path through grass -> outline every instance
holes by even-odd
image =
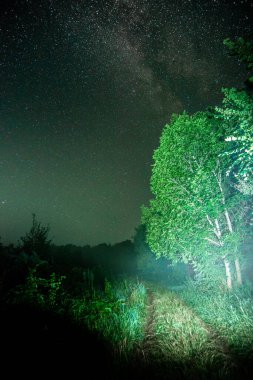
[[[137,350],[137,358],[136,378],[141,376],[156,379],[231,379],[236,375],[237,371],[236,364],[227,344],[219,335],[208,326],[174,293],[162,288],[155,288],[151,286],[148,287],[148,298],[147,313],[145,331],[145,337],[142,343]]]
[[[108,352],[109,370],[110,380],[146,379],[159,380],[171,379],[176,380],[208,380],[227,380],[250,379],[251,360],[253,356],[253,306],[250,294],[216,294],[201,291],[195,287],[188,285],[184,290],[172,291],[164,287],[134,279],[127,279],[112,283],[106,280],[103,289],[95,288],[92,283],[85,285],[79,295],[73,296],[61,288],[62,277],[51,276],[47,279],[39,278],[34,271],[29,275],[26,283],[13,291],[11,301],[15,306],[32,306],[40,316],[54,315],[54,320],[68,318],[81,332],[83,328],[99,338]],[[41,324],[49,326],[49,337],[54,338],[56,324],[48,324],[47,319]],[[37,342],[38,348],[42,339],[48,341],[48,329],[38,330],[42,338]],[[85,356],[85,352],[90,349],[85,338],[78,352]],[[66,334],[60,329],[58,336],[63,335],[63,341]]]

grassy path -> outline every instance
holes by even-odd
[[[236,372],[236,368],[232,354],[230,353],[228,345],[187,306],[183,302],[177,295],[165,289],[148,286],[148,299],[146,320],[144,331],[145,336],[141,345],[138,350],[137,360],[139,372],[137,374],[136,378],[140,378],[141,373],[144,377],[155,379],[230,379],[234,378]]]
[[[147,314],[146,323],[144,331],[145,336],[142,345],[142,349],[144,358],[150,356],[148,355],[151,349],[154,345],[156,340],[155,327],[155,309],[154,294],[149,288],[148,291],[148,297]]]

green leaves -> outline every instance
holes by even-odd
[[[237,255],[238,247],[243,220],[245,213],[245,201],[238,190],[245,194],[253,194],[253,98],[245,91],[240,91],[233,88],[222,90],[224,94],[222,106],[205,112],[200,112],[190,115],[185,112],[180,115],[173,115],[170,124],[165,125],[159,144],[153,155],[154,162],[150,184],[154,197],[150,202],[149,207],[142,207],[142,222],[146,227],[148,244],[157,257],[164,256],[174,261],[192,261],[198,266],[206,266],[207,271],[210,255],[214,264],[227,256]],[[253,69],[253,42],[247,42],[242,37],[233,43],[229,38],[223,42],[230,50],[232,54],[237,56],[245,63],[249,69]]]
[[[18,286],[14,291],[14,302],[21,303],[29,303],[40,307],[47,310],[52,309],[56,310],[60,313],[62,304],[66,295],[63,288],[63,282],[66,277],[57,275],[53,272],[50,276],[50,278],[43,278],[39,276],[35,268],[30,268],[25,284]]]
[[[252,177],[253,171],[253,98],[244,91],[239,91],[233,88],[231,89],[223,89],[224,96],[223,107],[215,107],[215,118],[218,119],[226,132],[226,138],[225,136],[226,146],[223,153],[222,151],[221,156],[228,156],[230,161],[229,162],[226,174],[228,175],[232,174],[234,178],[238,181],[242,180],[247,181]]]
[[[210,264],[220,266],[221,259],[227,255],[236,254],[239,242],[237,231],[240,225],[242,216],[234,210],[241,201],[226,174],[230,160],[229,156],[225,155],[226,141],[226,128],[219,118],[213,117],[203,111],[192,115],[184,114],[173,117],[171,124],[165,126],[160,140],[160,144],[154,153],[154,162],[151,180],[151,188],[155,198],[150,201],[149,207],[142,207],[142,221],[146,226],[148,244],[157,257],[165,256],[175,262],[182,262],[186,263],[190,261],[195,263],[195,269],[210,272]],[[238,106],[244,101],[245,96],[243,95],[236,99]],[[231,112],[227,115],[234,117],[235,113]],[[236,95],[235,91],[231,91],[232,97]]]
[[[49,230],[49,226],[42,226],[40,222],[37,221],[36,216],[34,213],[32,216],[32,226],[29,232],[25,234],[26,235],[20,238],[21,242],[21,246],[24,251],[29,254],[37,254],[41,257],[45,257],[50,246],[51,242],[52,241],[48,238]]]
[[[231,55],[234,56],[238,57],[240,61],[244,62],[249,70],[253,69],[253,41],[247,40],[241,37],[240,37],[233,41],[228,38],[223,41],[224,45],[229,49]]]
[[[222,150],[224,143],[220,138],[221,132],[214,120],[210,120],[206,113],[200,112],[191,116],[185,113],[181,115],[173,115],[171,124],[165,126],[160,141],[160,145],[153,154],[154,162],[151,181],[151,188],[155,197],[150,203],[150,208],[143,208],[142,220],[147,226],[148,243],[158,257],[164,256],[177,261],[188,261],[196,252],[195,245],[202,243],[203,228],[207,224],[205,214],[213,212],[218,201],[219,193],[216,180],[212,172],[216,170],[218,153]]]

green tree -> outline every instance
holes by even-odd
[[[224,45],[229,49],[230,55],[237,57],[240,61],[246,64],[246,66],[247,70],[252,71],[253,69],[253,41],[245,39],[246,38],[240,37],[233,41],[229,38],[228,38],[223,41]],[[253,85],[253,75],[251,75],[246,81],[249,85]]]
[[[227,174],[233,175],[236,180],[237,189],[245,195],[253,195],[253,166],[252,162],[253,148],[253,99],[252,95],[253,83],[253,74],[246,81],[247,87],[244,92],[234,89],[223,89],[224,94],[224,98],[222,107],[216,107],[216,117],[220,119],[227,131],[226,141],[228,142],[225,154],[230,156],[232,161]],[[224,40],[225,46],[229,49],[230,55],[235,56],[242,62],[246,64],[246,70],[253,71],[253,40],[243,38],[239,37],[234,41],[228,38]]]
[[[32,226],[29,232],[27,233],[22,237],[20,239],[21,242],[20,247],[26,254],[31,255],[37,255],[41,258],[46,258],[51,242],[52,241],[48,238],[49,232],[49,226],[42,226],[40,222],[37,221],[36,216],[35,214],[32,214]]]
[[[223,89],[224,97],[222,107],[215,107],[215,118],[221,123],[223,128],[226,132],[225,141],[227,142],[223,156],[228,156],[230,159],[230,163],[228,167],[227,174],[233,177],[233,179],[238,190],[245,194],[253,194],[253,98],[246,92],[233,88],[229,89]]]
[[[238,251],[240,236],[239,232],[243,216],[241,210],[236,212],[240,196],[236,194],[225,174],[225,170],[227,163],[227,157],[219,158],[225,147],[224,131],[219,122],[204,112],[200,112],[191,116],[186,113],[179,115],[173,115],[171,123],[165,127],[160,140],[160,145],[153,155],[154,162],[151,180],[151,190],[155,197],[150,202],[149,207],[143,207],[142,222],[146,225],[147,233],[147,242],[157,257],[164,256],[176,262],[181,261],[186,263],[191,262],[197,271],[207,277],[210,272],[210,264],[216,265],[223,260],[228,288],[232,288],[231,262],[235,260],[238,283],[241,283],[241,276]]]

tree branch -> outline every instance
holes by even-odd
[[[210,242],[212,244],[216,246],[221,247],[223,246],[223,243],[221,242],[217,242],[211,239],[206,237],[206,238],[203,239],[206,240]]]

